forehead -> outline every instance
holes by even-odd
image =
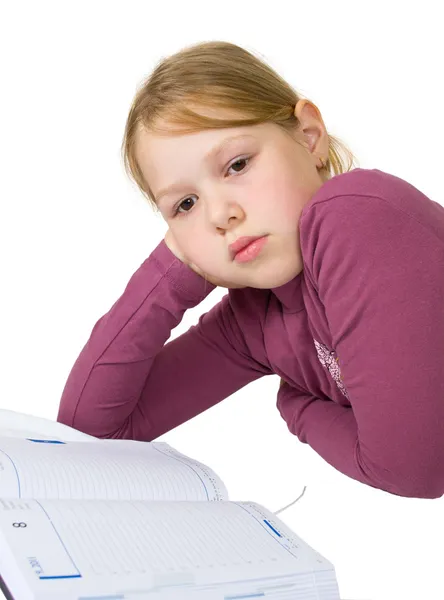
[[[195,146],[208,147],[208,144],[219,141],[226,137],[243,133],[253,133],[259,135],[270,128],[273,125],[269,123],[262,123],[255,125],[215,128],[203,129],[190,134],[182,133],[180,125],[172,124],[168,122],[168,116],[162,118],[158,118],[154,124],[153,131],[150,131],[146,128],[140,128],[135,140],[140,142],[140,146],[147,146],[149,142],[151,145],[172,147],[181,144],[187,144],[191,143]],[[191,102],[187,102],[186,108],[197,114],[210,119],[241,120],[245,120],[249,116],[237,110],[212,106],[204,106]],[[183,127],[186,130],[186,121]]]
[[[261,139],[270,135],[270,124],[258,124],[260,125],[233,127],[216,128],[206,129],[191,133],[182,133],[178,128],[172,128],[166,133],[161,133],[140,128],[136,135],[136,149],[138,153],[149,154],[153,148],[157,151],[167,150],[172,151],[176,148],[180,149],[184,146],[197,151],[207,152],[215,145],[235,137],[244,137],[248,136],[257,139]]]
[[[183,133],[179,130],[171,128],[169,133],[160,133],[143,128],[139,128],[135,141],[135,150],[136,158],[143,172],[147,171],[156,172],[165,161],[175,164],[179,162],[184,165],[188,163],[197,164],[215,157],[218,150],[222,151],[226,148],[246,142],[277,141],[282,133],[279,127],[272,123],[262,123],[255,125],[203,130],[191,133]]]

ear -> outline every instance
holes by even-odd
[[[321,113],[315,104],[305,99],[300,99],[295,106],[294,114],[298,122],[298,129],[302,134],[303,138],[303,142],[307,149],[315,158],[317,163],[319,156],[326,158],[328,157],[329,142],[328,135]]]

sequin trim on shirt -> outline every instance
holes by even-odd
[[[342,376],[339,364],[339,360],[334,351],[329,350],[324,344],[322,344],[316,340],[314,340],[315,347],[317,352],[318,358],[320,362],[323,366],[329,370],[330,374],[337,385],[339,389],[346,398],[349,399],[348,393],[342,381]]]

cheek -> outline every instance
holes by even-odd
[[[191,226],[188,225],[183,228],[179,228],[173,232],[182,251],[188,259],[197,264],[202,264],[204,261],[208,262],[214,254],[211,250],[210,245],[210,240],[202,232],[201,228],[198,226]]]
[[[301,208],[297,198],[293,198],[291,203],[284,204],[282,216],[292,222],[298,222],[302,211],[302,208]]]
[[[271,222],[293,228],[297,225],[303,206],[302,192],[295,184],[288,180],[276,178],[280,182],[273,184],[268,183],[260,188],[259,194],[260,202],[258,208]]]

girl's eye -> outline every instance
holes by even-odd
[[[228,170],[236,165],[238,165],[244,163],[246,164],[249,160],[248,158],[239,158],[231,164]],[[234,171],[237,173],[241,172],[244,170],[243,168],[238,171]]]
[[[186,209],[186,203],[194,197],[187,197],[178,205],[174,212],[175,216],[176,215],[183,212],[180,210],[185,204],[185,210],[184,212],[189,212],[191,211]],[[228,169],[228,171],[236,166],[245,164],[246,167],[246,165],[250,159],[248,158],[241,158],[237,159],[232,163]],[[241,173],[244,169],[245,167],[242,168],[238,170],[235,170],[235,173]],[[189,210],[193,207],[188,204]]]
[[[181,213],[182,211],[180,210],[188,201],[192,199],[192,197],[189,197],[185,199],[176,207],[175,214]],[[184,212],[190,212],[189,210],[185,210]],[[191,206],[190,208],[192,208]]]

